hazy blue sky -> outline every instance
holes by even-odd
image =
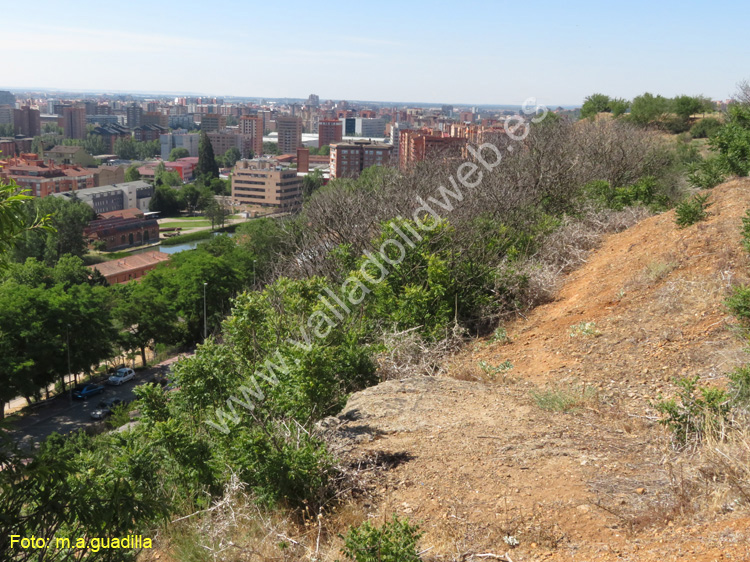
[[[0,11],[3,42],[14,56],[4,57],[0,78],[0,88],[42,87],[80,90],[188,92],[267,97],[303,97],[316,92],[323,99],[355,99],[428,102],[514,104],[533,96],[546,104],[579,105],[587,94],[598,92],[630,98],[646,91],[672,96],[678,94],[704,94],[718,100],[730,96],[739,80],[750,77],[750,43],[747,39],[750,16],[750,1],[638,0],[618,3],[589,1],[557,2],[458,1],[296,2],[201,1],[111,2],[41,0],[31,3],[3,1]]]

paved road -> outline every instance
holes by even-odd
[[[14,439],[24,448],[34,448],[45,438],[54,432],[65,434],[98,424],[103,425],[104,421],[91,420],[90,414],[99,404],[103,399],[116,398],[129,401],[134,399],[133,389],[138,385],[153,381],[155,376],[159,373],[161,365],[169,365],[180,358],[176,357],[144,371],[136,372],[136,378],[119,386],[113,386],[105,385],[105,391],[86,400],[76,400],[70,401],[68,395],[58,397],[49,404],[25,416],[14,424],[14,428],[11,432]]]

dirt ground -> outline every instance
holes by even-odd
[[[750,560],[750,511],[730,490],[713,487],[700,451],[676,453],[651,404],[660,396],[675,393],[674,377],[701,375],[701,384],[725,385],[727,371],[748,360],[723,303],[733,284],[749,281],[750,261],[740,242],[741,219],[750,205],[750,181],[740,180],[713,189],[708,220],[682,230],[675,227],[673,211],[652,217],[624,232],[607,237],[582,268],[569,275],[555,300],[506,325],[508,341],[479,340],[449,360],[447,376],[392,380],[354,395],[340,417],[326,420],[330,441],[353,465],[373,467],[370,498],[361,500],[366,517],[381,519],[394,512],[422,523],[424,560],[468,560],[479,554],[505,555],[514,560],[586,560],[679,561]],[[534,398],[554,387],[582,397],[577,408],[564,412],[541,409]]]

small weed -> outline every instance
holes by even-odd
[[[583,385],[566,385],[564,386],[556,386],[542,392],[532,391],[531,395],[537,406],[545,410],[567,412],[576,410],[597,399],[597,392],[594,387]]]
[[[581,336],[590,337],[598,337],[602,335],[601,332],[597,330],[595,322],[581,322],[581,323],[574,325],[570,327],[570,337],[577,337]]]
[[[645,275],[648,280],[653,283],[659,281],[665,277],[677,267],[676,262],[661,262],[655,261],[648,264],[646,268]]]
[[[494,366],[484,361],[479,361],[479,366],[485,374],[493,378],[497,376],[505,373],[514,368],[511,361],[507,360],[500,364],[501,365]]]
[[[706,209],[713,203],[708,203],[709,195],[706,194],[702,195],[696,195],[689,199],[678,204],[675,209],[676,216],[675,221],[679,228],[685,228],[694,224],[707,219],[708,215]]]
[[[489,340],[490,343],[494,343],[507,344],[511,342],[509,337],[505,328],[500,325],[493,333]]]
[[[732,405],[741,408],[750,408],[750,366],[746,365],[734,370],[729,376],[730,383],[729,386],[732,403]]]
[[[627,294],[625,290],[624,289],[620,289],[616,294],[615,296],[615,300],[617,301],[621,301],[626,295]]]

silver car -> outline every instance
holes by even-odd
[[[135,373],[133,369],[124,367],[118,369],[113,375],[108,378],[108,384],[113,385],[120,385],[134,378],[135,377]]]

